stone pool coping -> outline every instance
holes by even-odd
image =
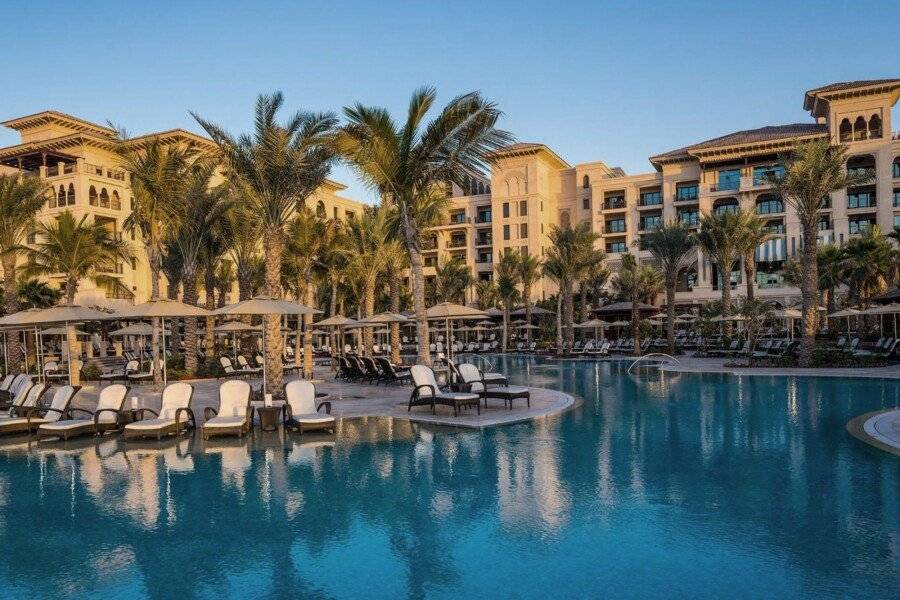
[[[849,433],[860,440],[879,449],[900,457],[900,409],[895,408],[866,413],[851,420],[846,427]]]

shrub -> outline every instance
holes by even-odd
[[[198,366],[196,376],[199,378],[219,378],[224,377],[225,372],[217,358],[208,358],[199,363]]]
[[[93,381],[99,380],[100,376],[102,372],[99,366],[95,364],[90,364],[83,367],[82,372],[82,377],[84,380]]]

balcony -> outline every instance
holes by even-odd
[[[487,246],[492,245],[492,236],[483,236],[485,237],[481,237],[477,238],[476,242],[476,246]]]
[[[56,177],[62,175],[74,174],[76,171],[76,163],[63,163],[61,169],[59,164],[46,167],[45,176],[47,178]]]
[[[611,197],[605,199],[602,206],[602,210],[622,210],[626,208],[626,202],[624,197],[620,197]]]
[[[113,265],[105,265],[97,268],[97,272],[108,275],[119,275],[123,274],[123,265],[120,263]]]
[[[430,241],[423,241],[420,246],[420,250],[424,252],[429,252],[437,250],[437,243],[434,239]]]
[[[475,224],[488,224],[492,223],[492,213],[487,212],[485,213],[478,213],[475,219]]]
[[[447,248],[463,248],[467,246],[467,242],[465,238],[456,238],[450,240],[447,245]]]
[[[741,184],[740,180],[729,180],[706,185],[707,191],[712,194],[724,192],[734,192],[739,190]]]
[[[467,223],[467,219],[466,218],[465,213],[456,213],[450,215],[449,219],[448,224],[453,225],[463,225]]]
[[[484,254],[479,254],[476,258],[476,264],[492,264],[493,262],[491,253],[486,253]]]
[[[876,198],[875,191],[870,189],[865,190],[858,190],[848,191],[847,200],[847,206],[848,210],[857,209],[875,208],[877,203]]]
[[[120,181],[125,181],[125,172],[87,163],[83,163],[84,167],[84,172],[90,175],[98,176]]]

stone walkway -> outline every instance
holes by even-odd
[[[482,428],[526,421],[560,413],[573,406],[575,399],[568,394],[544,388],[529,388],[531,393],[531,407],[527,408],[523,400],[516,400],[512,410],[504,407],[502,399],[490,399],[487,409],[482,405],[480,416],[475,409],[468,409],[455,418],[451,407],[437,405],[433,416],[430,407],[413,407],[411,411],[407,410],[412,386],[384,385],[372,385],[334,381],[329,368],[318,366],[314,372],[316,391],[327,393],[332,404],[332,414],[339,418],[349,418],[373,416],[389,417],[439,425],[473,428]],[[193,408],[199,426],[204,420],[203,414],[206,407],[217,407],[218,401],[217,389],[223,380],[197,380],[188,382],[194,385]],[[130,407],[130,398],[137,395],[140,407],[147,407],[155,410],[159,408],[161,395],[148,384],[131,388],[126,405]],[[96,404],[100,388],[95,384],[84,386],[76,397],[75,404],[92,410]],[[249,379],[255,390],[261,386],[260,379]],[[293,374],[288,380],[296,378]]]
[[[869,444],[900,457],[900,409],[890,409],[882,411],[878,411],[861,415],[848,423],[847,428],[850,433],[859,439]]]

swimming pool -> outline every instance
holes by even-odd
[[[22,440],[0,440],[0,593],[2,597],[142,598],[309,597],[313,598],[590,597],[890,597],[900,582],[900,460],[853,439],[844,429],[847,420],[863,412],[900,405],[900,380],[753,377],[644,371],[634,379],[625,374],[626,363],[561,362],[509,355],[498,360],[515,382],[561,388],[584,399],[578,407],[556,418],[482,431],[442,430],[379,418],[344,422],[337,438],[258,433],[252,447],[237,441],[127,444],[112,439],[25,447]]]

